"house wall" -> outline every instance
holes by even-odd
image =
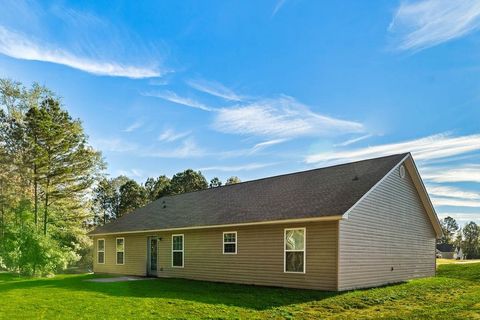
[[[158,277],[172,277],[212,281],[273,286],[330,290],[337,290],[337,258],[338,221],[327,221],[323,222],[311,222],[299,224],[278,224],[223,228],[189,230],[170,232],[160,232],[155,234],[125,235],[125,266],[115,266],[115,237],[106,237],[106,265],[94,264],[94,272],[145,275],[146,267],[146,252],[147,236],[156,235],[163,239],[159,242],[158,271]],[[306,227],[306,274],[284,273],[284,228]],[[171,238],[172,234],[184,234],[184,268],[172,268]],[[237,254],[223,254],[223,235],[224,231],[237,231]]]
[[[146,275],[147,245],[147,234],[118,234],[120,235],[98,236],[94,237],[94,258],[93,269],[95,273],[108,273],[134,275],[142,276]],[[124,237],[125,242],[124,265],[116,265],[116,237]],[[99,264],[97,260],[97,239],[105,239],[105,264]]]
[[[431,276],[435,275],[435,233],[423,206],[410,175],[407,169],[405,178],[401,178],[399,174],[399,168],[396,168],[348,214],[348,219],[341,220],[339,224],[339,290],[343,290],[370,287],[403,281],[408,279]]]

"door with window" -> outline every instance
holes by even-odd
[[[150,276],[157,276],[157,268],[158,242],[158,238],[156,237],[149,237],[148,239],[148,243],[147,248],[148,252],[147,275]]]

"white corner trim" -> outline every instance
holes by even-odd
[[[425,208],[428,215],[432,223],[434,229],[438,238],[440,238],[443,234],[442,228],[434,207],[429,195],[424,184],[423,180],[422,180],[417,167],[415,163],[412,158],[411,164],[413,168],[416,179],[419,181],[421,187],[421,191],[424,193],[427,203],[425,204],[420,195],[420,199]],[[418,192],[420,193],[417,187],[417,183],[413,183]],[[433,214],[434,219],[431,218]],[[409,172],[410,176],[412,174]],[[408,171],[408,165],[407,169]]]
[[[412,155],[408,154],[401,160],[389,171],[369,190],[349,209],[342,215],[342,219],[348,219],[348,214],[365,198],[377,188],[390,174],[394,171],[407,159]]]

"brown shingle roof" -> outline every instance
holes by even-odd
[[[117,233],[131,231],[154,230],[235,224],[342,215],[408,154],[399,154],[306,171],[282,175],[225,186],[177,195],[163,197],[122,217],[115,221],[97,228],[89,234]]]

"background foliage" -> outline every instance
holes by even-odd
[[[209,184],[201,172],[188,169],[169,178],[164,175],[154,178],[149,178],[142,184],[123,176],[110,178],[105,175],[106,166],[100,152],[91,147],[80,120],[72,118],[62,104],[62,100],[50,90],[37,84],[27,88],[20,83],[0,78],[0,268],[27,275],[38,276],[52,274],[72,267],[91,268],[91,242],[86,233],[96,226],[105,224],[163,196],[173,195],[223,185],[219,178],[213,178]],[[230,177],[225,184],[241,182],[237,177]]]

